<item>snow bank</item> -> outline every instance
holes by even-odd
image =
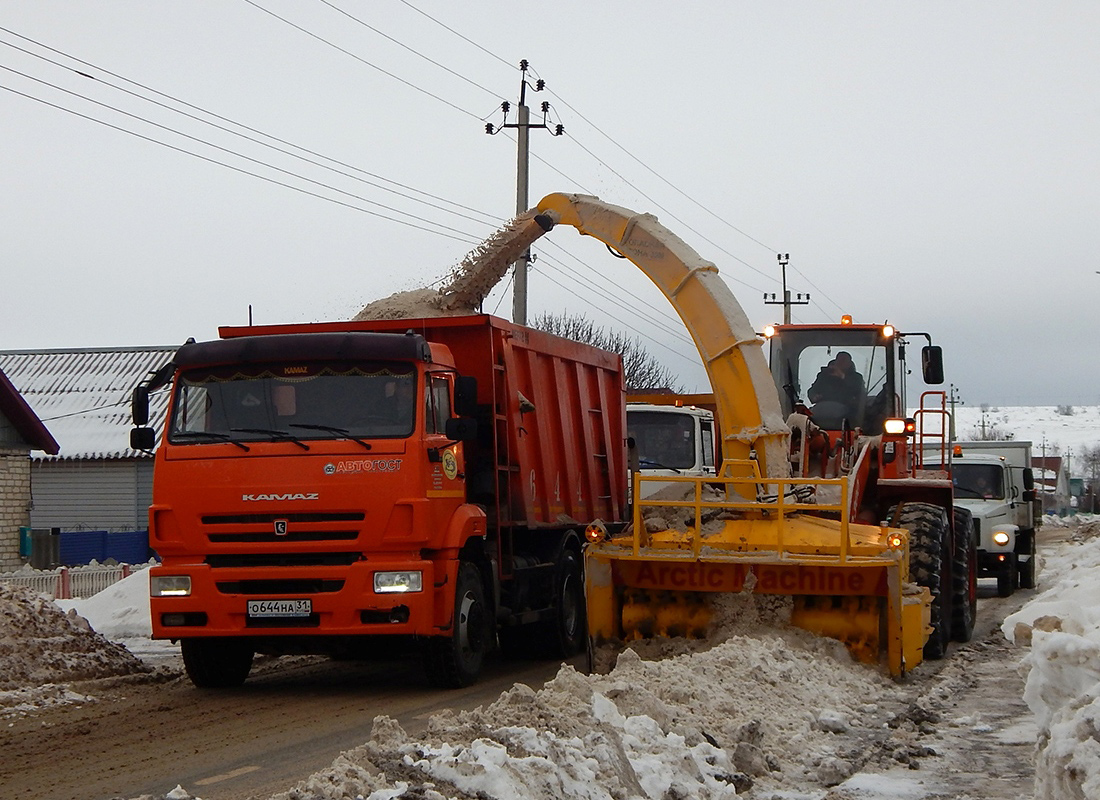
[[[489,706],[462,713],[445,712],[432,717],[424,737],[412,738],[393,719],[377,717],[369,741],[290,791],[276,796],[280,800],[334,800],[359,796],[371,800],[403,796],[442,798],[467,797],[598,800],[627,797],[720,799],[735,797],[752,786],[817,790],[840,783],[864,765],[852,756],[862,750],[857,742],[883,727],[888,703],[899,689],[878,670],[854,666],[841,645],[792,630],[761,636],[733,636],[709,650],[647,662],[628,649],[609,675],[584,676],[566,665],[539,692],[519,683]]]
[[[1035,716],[1040,730],[1037,744],[1035,800],[1100,797],[1100,536],[1100,523],[1089,522],[1078,528],[1070,542],[1045,564],[1040,583],[1046,589],[1020,611],[1006,618],[1001,628],[1007,638],[1017,643],[1031,643],[1031,650],[1021,664],[1027,675],[1024,699]]]
[[[83,697],[55,685],[75,681],[145,672],[151,670],[124,647],[109,641],[90,627],[87,621],[75,613],[62,611],[49,599],[22,587],[0,584],[0,715],[7,716],[50,705],[84,701]]]

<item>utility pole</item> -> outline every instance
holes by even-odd
[[[957,388],[953,384],[949,384],[949,391],[948,400],[951,409],[950,424],[950,442],[956,442],[955,409],[956,405],[965,405],[965,401],[958,397],[957,392]]]
[[[782,300],[777,300],[774,292],[770,294],[770,301],[768,292],[764,294],[764,304],[784,305],[784,324],[791,324],[791,305],[805,305],[809,303],[810,295],[806,294],[804,300],[802,292],[797,294],[797,300],[791,300],[791,291],[787,288],[786,275],[786,268],[789,262],[789,254],[777,254],[777,259],[782,271]]]
[[[516,212],[517,216],[528,210],[529,144],[529,132],[531,128],[551,129],[552,135],[558,136],[564,133],[564,125],[558,124],[552,128],[547,121],[550,108],[549,102],[544,101],[541,105],[543,119],[541,123],[531,124],[530,111],[526,104],[528,60],[520,61],[521,79],[520,95],[517,110],[517,123],[506,122],[511,105],[506,101],[500,106],[504,114],[504,122],[496,127],[491,123],[485,123],[486,134],[494,135],[504,129],[517,128],[517,171]],[[527,286],[528,266],[532,256],[528,248],[514,264],[513,322],[524,325],[527,321]],[[542,91],[545,87],[545,81],[539,78],[532,87],[534,91]]]

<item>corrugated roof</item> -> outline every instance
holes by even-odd
[[[153,371],[171,359],[178,346],[60,349],[13,351],[0,351],[0,367],[60,446],[58,456],[52,457],[40,450],[32,452],[32,457],[42,459],[137,458],[149,456],[128,446],[131,427],[130,398],[132,389]],[[162,427],[167,401],[167,391],[161,390],[151,396],[151,423],[158,431]]]

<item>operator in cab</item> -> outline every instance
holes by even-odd
[[[809,401],[813,404],[811,409],[816,423],[826,428],[839,427],[842,419],[847,418],[852,419],[857,415],[866,390],[863,377],[855,368],[852,356],[846,351],[839,351],[834,359],[822,368],[807,394]]]

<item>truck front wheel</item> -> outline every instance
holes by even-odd
[[[1027,542],[1023,555],[1027,555],[1026,559],[1017,558],[1018,571],[1019,579],[1018,583],[1020,588],[1029,589],[1034,589],[1036,585],[1036,558],[1035,535],[1034,531],[1026,534]]]
[[[208,638],[185,638],[181,640],[181,651],[186,671],[192,683],[198,688],[227,688],[239,686],[244,683],[251,669],[254,653],[245,640],[240,639],[212,637]]]
[[[462,562],[459,567],[456,585],[456,594],[451,636],[436,636],[426,640],[423,655],[423,663],[430,682],[444,688],[459,688],[471,685],[478,679],[490,641],[489,623],[492,618],[485,599],[485,591],[478,568],[471,562]]]
[[[1016,558],[1015,554],[1006,554],[1006,563],[1002,571],[997,577],[997,595],[1002,598],[1011,596],[1018,586],[1018,578]]]

